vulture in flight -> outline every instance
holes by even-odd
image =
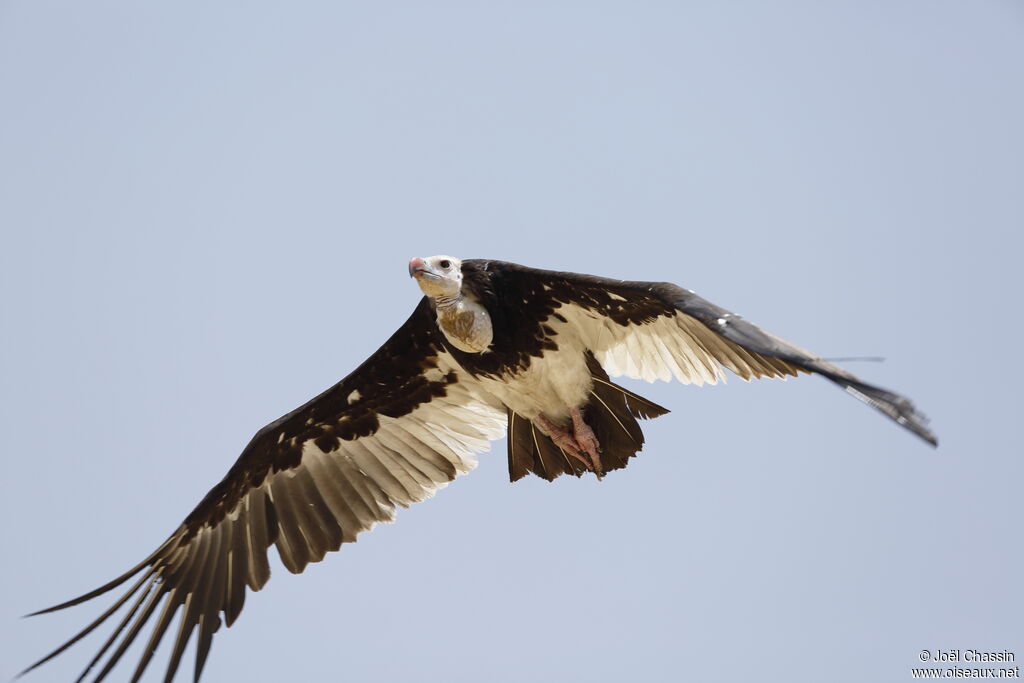
[[[270,577],[267,549],[274,544],[286,569],[296,574],[380,522],[392,522],[396,509],[424,499],[475,465],[475,455],[506,434],[510,480],[533,474],[546,479],[592,472],[599,478],[626,465],[645,443],[637,419],[661,416],[669,411],[610,381],[610,376],[715,384],[727,369],[744,380],[818,373],[934,446],[938,441],[908,398],[862,381],[850,373],[673,284],[621,280],[536,269],[500,261],[459,259],[442,255],[410,260],[409,271],[425,295],[406,322],[355,371],[310,401],[259,430],[224,477],[155,551],[127,572],[91,592],[34,614],[72,607],[128,584],[113,604],[82,631],[24,671],[30,671],[64,651],[128,604],[126,614],[82,673],[81,681],[95,668],[97,681],[105,679],[146,625],[151,624],[131,681],[140,678],[169,627],[174,626],[165,681],[174,677],[190,637],[197,636],[194,676],[198,680],[220,623],[231,626],[243,607],[247,589],[259,591]]]

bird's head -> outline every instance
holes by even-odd
[[[457,297],[460,295],[462,282],[461,259],[445,255],[437,255],[425,258],[413,257],[409,262],[409,270],[410,276],[416,279],[421,290],[432,299]]]

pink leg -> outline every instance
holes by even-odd
[[[579,460],[589,469],[591,469],[591,464],[588,458],[580,449],[572,433],[569,429],[556,425],[549,420],[542,414],[537,415],[536,422],[543,432],[547,434],[555,444],[568,454]]]
[[[581,413],[579,409],[573,408],[571,412],[575,440],[579,448],[587,454],[591,461],[593,470],[600,479],[603,474],[600,457],[600,445],[593,431],[584,421]]]
[[[572,422],[572,429],[561,427],[553,423],[542,414],[538,415],[535,421],[540,428],[551,438],[553,442],[565,452],[583,463],[586,468],[594,472],[600,480],[603,474],[600,458],[600,445],[593,432],[584,421],[581,413],[577,408],[570,411]]]

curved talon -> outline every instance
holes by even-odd
[[[573,408],[571,412],[575,440],[578,445],[589,457],[592,463],[592,468],[599,479],[603,476],[603,471],[600,456],[600,445],[593,431],[584,421],[580,410]]]
[[[547,434],[558,447],[571,456],[577,459],[589,470],[594,472],[599,480],[604,476],[600,458],[600,445],[593,431],[584,421],[580,410],[575,408],[570,411],[572,422],[572,429],[561,427],[553,423],[542,414],[538,414],[536,422],[543,432]]]

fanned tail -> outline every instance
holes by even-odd
[[[594,432],[600,444],[602,469],[604,473],[625,467],[630,459],[643,448],[644,436],[636,419],[650,419],[666,414],[670,411],[610,381],[608,376],[592,354],[587,353],[587,362],[593,383],[590,402],[584,409],[584,419]],[[508,451],[510,480],[515,481],[531,473],[550,481],[563,474],[571,474],[578,477],[588,471],[581,461],[567,454],[529,420],[509,410],[508,415]]]

